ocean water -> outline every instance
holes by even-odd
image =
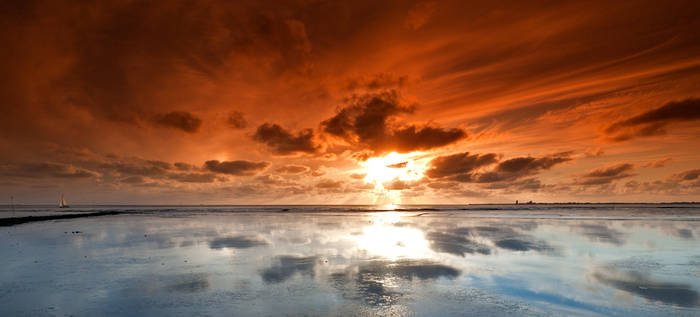
[[[125,212],[119,215],[38,222],[0,228],[0,316],[270,316],[285,315],[330,316],[405,315],[422,316],[503,315],[532,316],[572,315],[699,316],[700,304],[700,204],[539,204],[531,205],[401,206],[78,206],[65,211],[49,206],[15,206],[15,216],[112,211]],[[0,206],[0,217],[11,217],[12,209]]]

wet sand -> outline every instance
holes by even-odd
[[[508,217],[442,210],[389,212],[277,212],[272,209],[243,212],[199,209],[190,211],[168,209],[116,214],[109,217],[88,217],[29,223],[2,228],[0,250],[3,266],[0,272],[0,316],[150,316],[157,315],[180,316],[207,315],[273,316],[280,315],[337,316],[412,315],[416,316],[507,315],[530,316],[572,315],[581,316],[633,315],[638,316],[696,316],[700,314],[700,228],[696,210],[681,210],[672,217],[627,209],[626,216],[617,209],[614,217],[592,216],[566,218],[542,209],[512,214]],[[605,207],[595,215],[606,215]]]

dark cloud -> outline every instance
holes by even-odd
[[[659,168],[664,167],[666,163],[672,160],[670,157],[665,157],[667,158],[663,158],[644,164],[644,167]]]
[[[308,276],[314,276],[314,268],[318,260],[317,257],[280,256],[277,259],[279,263],[266,269],[261,272],[261,276],[264,282],[269,283],[281,283],[287,280],[297,273]]]
[[[348,143],[373,152],[377,154],[389,151],[408,152],[419,150],[426,150],[445,146],[466,138],[466,132],[460,129],[446,129],[432,126],[400,125],[395,122],[398,115],[414,113],[415,105],[402,102],[397,91],[384,91],[386,92],[351,97],[348,101],[348,105],[339,110],[335,116],[322,122],[321,125],[324,132],[342,139]]]
[[[89,178],[97,176],[94,172],[76,167],[71,165],[47,162],[41,163],[28,163],[16,165],[8,165],[0,166],[0,175],[7,177],[34,178],[54,178],[77,179]]]
[[[367,76],[349,79],[346,88],[350,90],[364,89],[369,90],[396,89],[401,88],[406,85],[411,81],[407,75],[401,76],[391,73],[380,73],[373,76]]]
[[[211,183],[218,179],[222,179],[215,174],[211,173],[174,173],[168,175],[167,178],[173,180],[181,182],[192,183]]]
[[[539,170],[548,169],[557,164],[572,160],[571,156],[571,152],[563,152],[539,158],[529,157],[523,157],[515,158],[500,162],[496,168],[496,171],[501,173],[527,175]]]
[[[235,111],[231,113],[230,113],[227,119],[227,124],[231,127],[235,129],[243,129],[247,127],[247,122],[242,112]]]
[[[691,181],[700,178],[700,169],[691,169],[693,170],[688,170],[680,173],[671,175],[669,179],[677,181]]]
[[[629,163],[619,163],[613,165],[591,170],[583,174],[580,179],[575,180],[574,184],[579,185],[601,185],[608,184],[616,180],[628,177],[634,176],[634,174],[630,173],[634,169],[634,165]]]
[[[189,133],[193,133],[197,132],[202,124],[202,120],[196,117],[189,112],[179,111],[175,111],[167,113],[154,115],[151,120],[154,124],[158,126],[178,129]]]
[[[573,160],[571,156],[572,152],[562,152],[544,156],[539,158],[531,157],[518,157],[498,162],[496,154],[491,153],[482,155],[465,153],[439,157],[430,162],[431,167],[426,173],[427,176],[434,178],[449,177],[450,180],[461,182],[488,183],[511,181],[536,174],[540,171],[548,169],[558,164]],[[479,168],[497,163],[493,169],[482,172],[474,172]]]
[[[195,169],[195,166],[192,165],[187,163],[179,162],[177,162],[172,165],[175,167],[175,168],[181,171],[187,171]]]
[[[288,155],[298,153],[314,153],[318,150],[318,146],[313,143],[313,132],[311,129],[307,129],[300,131],[295,135],[277,124],[266,123],[258,127],[253,137],[257,141],[267,145],[275,153],[281,155]]]
[[[231,248],[242,249],[249,248],[266,245],[269,243],[264,240],[260,239],[256,237],[244,236],[234,236],[232,237],[218,238],[211,241],[209,245],[211,249],[216,249]]]
[[[497,162],[497,155],[492,153],[486,154],[471,154],[467,152],[450,155],[437,157],[429,162],[430,167],[424,174],[432,178],[439,178],[461,174],[467,174],[481,167],[489,165]]]
[[[212,172],[226,174],[230,175],[243,176],[252,175],[257,173],[263,170],[271,164],[267,162],[254,162],[241,160],[231,161],[225,161],[221,162],[217,160],[211,160],[205,162],[204,169],[208,170]]]
[[[141,184],[146,182],[145,178],[141,176],[128,176],[130,177],[126,177],[119,180],[119,182],[129,184]]]
[[[166,162],[149,160],[144,160],[135,158],[127,159],[122,159],[118,158],[115,160],[102,163],[97,168],[104,172],[117,173],[123,176],[126,175],[134,175],[155,177],[165,175],[168,171],[172,169],[172,165]]]
[[[614,141],[624,141],[637,137],[652,136],[666,133],[665,128],[669,125],[676,122],[687,122],[700,120],[700,99],[687,99],[682,101],[672,101],[662,106],[627,119],[615,122],[606,128],[604,132],[608,138]]]
[[[275,170],[280,173],[287,174],[299,174],[307,172],[311,169],[310,168],[306,166],[298,165],[287,165],[276,168],[278,169]]]
[[[604,284],[614,288],[640,297],[653,302],[660,302],[664,304],[673,305],[684,307],[695,307],[700,306],[700,295],[691,285],[685,284],[653,281],[646,276],[637,272],[619,272],[615,270],[596,271],[593,275],[595,279]]]

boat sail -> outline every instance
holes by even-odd
[[[61,194],[61,198],[59,202],[59,208],[68,208],[69,206],[64,198],[64,196],[65,195]]]

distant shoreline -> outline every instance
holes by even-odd
[[[30,216],[22,217],[4,218],[0,218],[0,227],[4,227],[17,225],[27,223],[45,221],[54,220],[69,219],[91,217],[111,215],[116,215],[121,214],[121,212],[115,211],[110,211],[108,212],[98,212],[92,213],[72,214],[61,215],[39,216]]]
[[[71,208],[92,207],[248,207],[252,206],[263,207],[267,206],[271,207],[290,206],[382,206],[386,204],[71,204]],[[522,202],[517,205],[612,205],[676,205],[680,204],[687,205],[696,204],[700,205],[700,202],[692,201],[682,201],[680,202],[534,202],[532,203]],[[513,201],[501,203],[480,203],[448,204],[422,203],[416,204],[395,204],[398,206],[463,206],[516,205]],[[21,207],[48,207],[46,208],[56,207],[56,204],[14,204],[14,208]],[[11,208],[13,205],[5,204],[0,204],[0,208]]]

